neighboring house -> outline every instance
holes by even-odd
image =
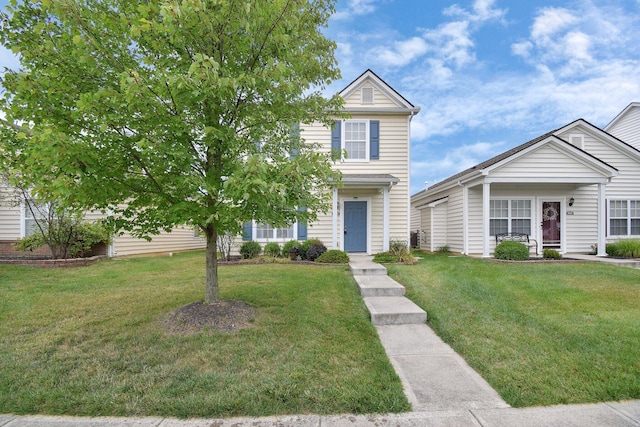
[[[597,244],[597,255],[605,256],[605,242],[632,237],[640,238],[640,151],[612,135],[628,138],[633,135],[636,147],[640,147],[640,104],[633,104],[607,127],[611,134],[581,119],[534,139],[418,192],[411,197],[413,229],[418,231],[421,249],[433,251],[446,246],[449,250],[470,255],[490,256],[495,246],[495,235],[502,233],[524,233],[537,243],[537,251],[541,253],[544,248],[555,249],[562,253],[589,253]]]
[[[376,253],[388,249],[390,240],[409,241],[409,221],[410,121],[421,109],[412,104],[369,69],[338,93],[345,101],[344,109],[350,114],[350,118],[335,122],[331,129],[320,124],[300,125],[301,137],[310,143],[320,143],[322,151],[345,150],[347,155],[334,166],[342,172],[342,186],[334,188],[331,208],[327,214],[320,214],[316,222],[307,225],[297,224],[287,228],[275,229],[265,224],[253,223],[245,224],[244,240],[253,240],[263,243],[275,241],[281,243],[294,239],[319,238],[327,247],[352,252]]]
[[[206,247],[206,242],[190,228],[179,227],[170,233],[163,232],[153,238],[150,242],[145,240],[132,237],[129,233],[125,233],[121,236],[117,236],[113,239],[113,243],[107,248],[107,256],[122,256],[149,253],[175,252],[184,250],[201,249]],[[17,239],[24,237],[32,232],[34,221],[30,211],[20,199],[10,195],[12,194],[7,187],[0,187],[0,194],[5,197],[0,200],[0,256],[12,256],[29,255],[16,251],[13,246]],[[48,248],[44,247],[37,251],[36,255],[50,255]],[[86,220],[94,220],[100,218],[100,215],[88,214]]]
[[[640,150],[640,102],[634,102],[630,104],[609,123],[604,129],[607,132],[613,135]]]

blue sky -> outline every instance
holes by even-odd
[[[331,85],[330,92],[339,91],[369,67],[422,111],[412,121],[412,155],[411,194],[421,190],[426,180],[431,185],[506,150],[579,118],[603,127],[631,102],[640,101],[640,0],[547,0],[525,1],[488,0],[339,0],[326,34],[338,44],[337,58],[344,79]]]
[[[339,45],[336,53],[343,79],[330,85],[327,92],[336,93],[369,68],[422,110],[412,121],[412,154],[411,193],[424,189],[425,180],[431,184],[580,117],[602,128],[630,102],[640,101],[640,0],[547,0],[525,1],[488,0],[338,0],[335,13],[325,33]],[[0,48],[0,66],[16,67],[17,61],[4,48]],[[0,0],[3,8],[7,0]]]

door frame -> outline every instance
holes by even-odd
[[[539,239],[539,247],[541,252],[545,249],[544,244],[543,229],[542,225],[543,219],[543,203],[559,203],[560,207],[560,248],[556,249],[561,253],[566,253],[566,197],[556,197],[538,197],[537,206],[536,221]]]
[[[353,197],[340,197],[339,202],[340,215],[339,216],[339,230],[340,250],[344,251],[344,233],[343,231],[345,226],[344,221],[344,213],[345,211],[344,202],[357,201],[363,201],[367,203],[367,226],[365,231],[366,233],[366,253],[371,255],[371,229],[372,231],[371,222],[371,204],[371,197],[361,197],[355,196]]]

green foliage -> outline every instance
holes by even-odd
[[[388,251],[384,251],[386,252],[380,252],[375,254],[373,258],[373,262],[380,263],[394,263],[399,261],[398,256],[393,254]]]
[[[555,259],[557,260],[562,259],[562,256],[557,250],[553,249],[544,249],[543,252],[543,259]]]
[[[57,218],[46,221],[42,221],[38,230],[26,237],[18,240],[15,245],[16,249],[23,251],[32,251],[44,245],[49,246],[53,258],[77,258],[86,256],[91,253],[92,248],[100,243],[109,244],[111,240],[111,234],[105,226],[98,222],[86,222],[68,217]]]
[[[438,248],[437,248],[436,252],[441,253],[449,253],[450,251],[449,246],[445,245]]]
[[[0,164],[13,183],[45,198],[59,201],[63,207],[111,212],[110,225],[115,231],[128,230],[136,237],[146,237],[184,225],[201,229],[207,241],[207,270],[216,269],[216,237],[228,231],[237,236],[248,219],[280,226],[298,221],[311,222],[329,205],[332,183],[340,181],[340,173],[333,170],[330,154],[307,142],[291,127],[298,123],[321,123],[328,126],[339,116],[343,100],[338,96],[324,98],[323,91],[340,73],[334,55],[336,44],[322,33],[335,8],[333,0],[275,2],[266,0],[239,2],[91,1],[63,1],[14,2],[0,25],[0,43],[20,56],[20,68],[2,74],[4,103],[0,106],[6,117],[0,138]],[[207,274],[207,302],[212,288],[217,289],[217,274]]]
[[[513,241],[503,241],[495,247],[494,254],[495,259],[508,260],[527,260],[529,257],[529,250],[527,246],[522,243]]]
[[[299,241],[295,240],[290,240],[283,245],[282,252],[283,256],[288,257],[290,253],[293,248],[301,248],[301,244]]]
[[[317,243],[310,246],[305,255],[306,255],[305,258],[310,261],[315,261],[316,259],[327,251],[327,248],[322,244],[317,244]]]
[[[413,256],[409,248],[407,241],[401,240],[391,240],[389,246],[389,253],[397,258],[397,262],[403,262],[401,263],[409,264],[413,262]]]
[[[614,243],[608,244],[606,246],[606,251],[609,256],[616,257],[632,258],[636,258],[640,257],[640,240],[634,239],[623,239],[625,240],[620,240]]]
[[[242,244],[239,251],[243,259],[248,259],[255,258],[259,256],[262,250],[260,244],[254,241],[247,241]]]
[[[281,249],[279,244],[275,242],[268,242],[263,249],[264,255],[272,257],[280,257],[281,253]]]
[[[327,251],[321,255],[316,259],[316,262],[323,263],[340,263],[344,264],[349,263],[350,259],[347,253],[343,251],[339,250],[332,249]]]
[[[301,243],[301,247],[303,252],[306,253],[312,245],[323,245],[323,243],[320,239],[316,238],[311,238],[306,240]]]

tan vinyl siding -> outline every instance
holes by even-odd
[[[623,141],[640,150],[640,108],[635,107],[632,108],[611,127],[607,129],[608,132]]]
[[[433,233],[431,245],[431,250],[436,251],[445,246],[449,246],[447,231],[448,229],[448,201],[437,205],[432,208],[428,208],[433,212]]]
[[[201,237],[194,237],[194,229],[181,227],[175,229],[170,233],[164,232],[156,236],[152,236],[152,241],[148,242],[143,239],[138,239],[133,237],[128,233],[115,238],[113,244],[115,256],[124,256],[138,254],[172,252],[188,250],[202,249],[206,247],[206,242]]]
[[[429,251],[431,250],[432,235],[431,226],[431,222],[432,208],[425,208],[420,210],[421,214],[421,226],[419,234],[420,247],[422,250]]]
[[[17,206],[5,205],[4,203],[0,203],[0,241],[11,241],[20,238],[21,220],[20,208]]]
[[[364,108],[394,108],[399,106],[386,95],[383,91],[371,84],[365,84],[353,91],[349,96],[345,98],[345,106],[347,109],[351,107]],[[374,103],[362,103],[362,95],[361,88],[364,87],[372,87],[373,91]]]

